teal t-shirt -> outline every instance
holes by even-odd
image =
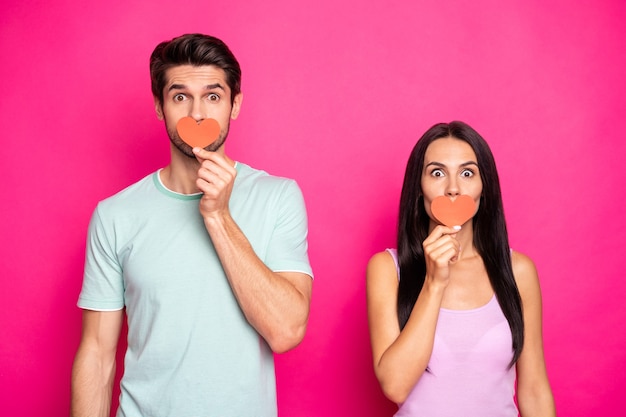
[[[156,172],[98,204],[90,222],[83,287],[78,302],[80,308],[103,311],[126,309],[128,324],[128,348],[126,352],[118,417],[174,416],[181,417],[218,416],[277,416],[273,355],[268,345],[247,322],[233,294],[198,210],[200,195],[181,195],[164,188]],[[273,271],[297,271],[313,276],[307,254],[307,219],[303,197],[295,181],[273,176],[237,162],[237,174],[229,205],[232,217],[246,236],[260,259]]]

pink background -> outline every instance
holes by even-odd
[[[501,1],[489,0],[359,2],[266,0],[177,2],[156,0],[90,2],[5,0],[0,7],[0,109],[2,198],[0,222],[0,307],[0,414],[15,416],[68,416],[70,369],[80,333],[80,310],[74,305],[81,285],[86,227],[97,202],[168,163],[168,139],[152,108],[147,57],[158,42],[186,32],[202,31],[225,39],[242,64],[244,100],[240,119],[233,123],[227,147],[230,156],[275,174],[296,178],[305,193],[310,219],[310,255],[316,276],[309,330],[300,348],[276,358],[280,416],[390,416],[395,408],[381,393],[372,370],[365,308],[364,271],[370,255],[394,244],[396,211],[405,162],[417,138],[435,122],[461,119],[473,125],[490,142],[499,167],[512,246],[535,259],[543,286],[545,347],[549,373],[560,416],[618,416],[626,407],[624,272],[624,201],[626,144],[623,121],[626,114],[626,1]]]

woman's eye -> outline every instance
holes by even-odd
[[[431,173],[432,176],[437,177],[441,177],[445,175],[441,169],[436,169],[431,172]]]
[[[470,178],[471,177],[474,175],[474,172],[466,169],[467,170],[463,170],[461,174],[462,177]]]

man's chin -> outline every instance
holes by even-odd
[[[174,147],[184,155],[195,160],[196,156],[193,152],[193,148],[182,140],[173,140],[170,135],[170,140]],[[211,152],[215,152],[220,149],[225,142],[226,138],[219,138],[214,142],[203,148],[207,151]]]
[[[191,159],[196,159],[196,157],[194,153],[193,152],[193,148],[188,145],[185,143],[181,145],[175,144],[176,149],[178,149],[182,154]]]
[[[217,140],[204,148],[206,150],[211,152],[215,152],[219,150],[221,148],[225,141],[225,138],[218,138]]]

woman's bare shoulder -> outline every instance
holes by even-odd
[[[368,281],[382,279],[386,280],[392,277],[397,281],[397,272],[395,263],[393,258],[389,251],[382,251],[373,255],[370,259],[367,266],[367,273]]]
[[[528,256],[520,252],[514,251],[512,253],[512,267],[515,279],[522,298],[526,295],[535,294],[539,289],[539,282],[537,270],[534,261]]]

